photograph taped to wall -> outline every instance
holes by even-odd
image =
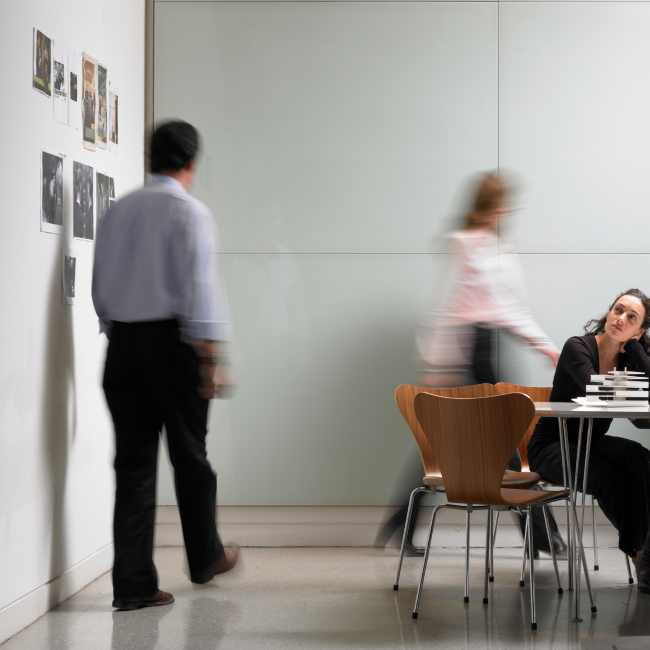
[[[96,114],[97,64],[96,60],[88,55],[84,52],[82,56],[83,89],[82,106],[83,125],[82,127],[83,139],[83,144],[85,148],[92,151],[96,151]]]
[[[96,136],[96,146],[105,150],[108,148],[108,97],[107,68],[98,62],[97,67],[97,113]]]
[[[97,228],[99,228],[100,221],[112,206],[112,202],[110,200],[111,183],[112,179],[107,175],[97,172],[96,175],[96,189],[97,217]]]
[[[73,128],[80,129],[82,122],[82,111],[81,107],[82,91],[81,85],[82,83],[82,67],[81,54],[73,48],[69,47],[68,52],[69,85],[68,88],[68,125]]]
[[[77,254],[75,250],[68,248],[61,248],[61,266],[62,270],[61,283],[61,297],[62,303],[72,305],[76,304],[78,300],[76,282],[77,260]]]
[[[94,240],[94,224],[93,167],[73,160],[73,238],[89,241]]]
[[[40,230],[47,233],[63,235],[64,220],[63,209],[63,163],[65,156],[59,152],[43,149],[40,151],[41,167],[40,219]]]
[[[34,89],[51,98],[51,39],[35,28],[33,30],[33,76],[32,85]]]
[[[112,208],[115,202],[115,190],[114,179],[113,177],[109,177],[109,209]]]
[[[55,39],[52,45],[52,53],[53,67],[52,71],[53,87],[53,113],[55,121],[62,124],[67,124],[68,120],[68,108],[67,51],[67,47],[65,43]]]
[[[109,151],[118,155],[118,99],[119,93],[117,85],[111,81],[109,81]]]

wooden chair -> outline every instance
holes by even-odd
[[[423,462],[425,473],[422,486],[415,489],[410,496],[409,503],[400,552],[396,576],[393,588],[396,592],[399,588],[399,581],[405,548],[406,538],[412,514],[414,498],[418,492],[426,491],[435,493],[437,489],[444,486],[438,463],[427,438],[422,429],[415,415],[414,402],[416,395],[422,393],[457,398],[467,398],[493,396],[500,393],[493,384],[481,384],[472,386],[443,389],[426,388],[408,385],[400,385],[396,391],[396,400],[398,407],[417,443]],[[514,489],[534,487],[540,479],[539,475],[529,472],[508,472],[502,478],[504,484]],[[470,511],[466,515],[466,562],[469,562]],[[468,583],[466,579],[464,602],[469,602]]]
[[[552,387],[535,387],[516,385],[502,382],[495,385],[500,394],[521,393],[528,395],[535,402],[549,402]],[[532,422],[521,441],[518,448],[522,466],[522,471],[530,471],[528,459],[527,447],[539,419],[539,417],[535,417]],[[595,507],[594,498],[592,495],[592,519],[594,562],[594,571],[599,570],[598,555],[597,533],[595,515]],[[628,554],[624,554],[629,584],[634,584]],[[519,584],[523,587],[523,577],[526,558],[525,551],[522,566],[522,576]],[[567,527],[567,531],[570,530],[569,523],[570,512],[567,504],[566,511]]]
[[[444,397],[420,392],[415,398],[415,414],[439,464],[448,500],[453,503],[465,504],[468,509],[478,503],[489,506],[486,540],[484,603],[488,602],[488,564],[490,547],[492,542],[490,532],[493,511],[516,509],[525,511],[529,530],[528,547],[530,558],[531,628],[536,630],[533,536],[530,505],[542,505],[545,515],[547,532],[550,536],[547,515],[547,504],[559,500],[567,500],[569,490],[550,492],[528,489],[514,489],[503,486],[503,475],[508,462],[534,418],[534,405],[529,396],[520,393],[465,399]],[[435,506],[432,516],[424,563],[412,618],[417,618],[431,540],[437,512],[446,505]],[[560,594],[561,590],[559,573],[551,543],[552,555]]]

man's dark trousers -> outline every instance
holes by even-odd
[[[113,323],[107,354],[103,385],[116,432],[116,496],[114,520],[115,559],[113,573],[114,598],[135,600],[154,596],[158,590],[157,574],[153,560],[157,458],[160,435],[164,424],[167,435],[169,454],[174,470],[176,491],[190,572],[195,576],[204,573],[225,553],[216,528],[216,477],[207,459],[206,448],[207,420],[209,400],[199,397],[200,362],[193,348],[181,341],[177,321],[171,320],[136,323]]]

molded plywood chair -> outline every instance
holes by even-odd
[[[551,387],[534,387],[502,383],[495,384],[499,394],[520,393],[528,395],[535,402],[546,402],[550,401]],[[536,425],[539,418],[536,416],[519,444],[518,449],[521,460],[522,468],[522,472],[526,471],[530,471],[527,452],[527,447]],[[598,559],[598,551],[597,532],[595,516],[595,500],[592,495],[592,522],[594,557],[594,570],[599,570]],[[628,555],[624,554],[625,558],[629,584],[634,584]],[[566,512],[567,524],[567,530],[569,530],[569,509],[567,504]],[[522,565],[522,577],[520,583],[522,587],[524,569]],[[524,553],[523,565],[525,565],[526,557],[526,553]]]
[[[536,630],[533,538],[530,505],[542,505],[546,516],[548,503],[567,499],[569,490],[546,492],[529,489],[511,489],[503,486],[503,474],[508,462],[534,418],[534,405],[529,396],[519,393],[480,398],[457,399],[421,393],[415,397],[415,414],[440,468],[449,502],[471,506],[478,503],[489,505],[486,539],[484,594],[483,602],[487,604],[489,551],[492,542],[490,520],[494,511],[516,508],[525,512],[528,520],[528,547],[530,560],[531,614],[531,628]],[[436,514],[445,505],[438,505],[433,511],[422,572],[412,618],[417,617]],[[555,556],[552,552],[559,591],[561,593],[560,579]],[[550,533],[547,519],[547,533]]]
[[[443,481],[435,455],[415,415],[414,402],[416,395],[422,393],[455,398],[466,398],[492,396],[499,394],[495,386],[490,384],[482,384],[472,386],[443,389],[424,388],[410,385],[400,385],[396,392],[396,402],[415,439],[422,458],[425,472],[423,479],[423,486],[415,489],[411,494],[400,552],[396,576],[393,589],[398,590],[407,533],[412,515],[413,503],[416,493],[426,491],[435,493],[438,488],[444,488]],[[507,472],[502,478],[503,483],[514,489],[529,488],[537,484],[539,480],[539,475],[529,472]],[[457,509],[466,510],[466,565],[469,560],[470,511],[464,506]],[[468,576],[466,570],[466,580],[464,601],[469,602],[468,585]]]

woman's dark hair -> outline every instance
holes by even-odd
[[[185,167],[189,161],[195,158],[199,150],[199,134],[195,127],[186,122],[178,120],[164,123],[155,130],[151,138],[150,151],[150,167],[152,174],[164,171],[176,171]]]
[[[591,319],[584,327],[585,333],[599,334],[605,332],[605,325],[607,317],[620,298],[627,295],[632,296],[638,299],[642,302],[645,312],[641,326],[645,331],[639,340],[646,353],[650,356],[650,338],[648,330],[650,329],[650,298],[638,289],[633,288],[620,294],[610,306],[606,314],[599,319]]]

